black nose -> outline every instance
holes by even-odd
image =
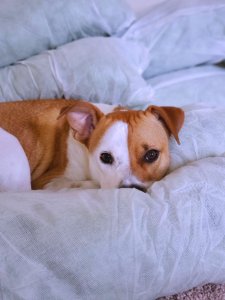
[[[120,188],[135,188],[141,191],[146,193],[147,191],[147,189],[145,187],[133,184],[134,185],[121,185]]]

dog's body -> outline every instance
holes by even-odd
[[[146,188],[151,181],[160,179],[165,173],[169,166],[168,136],[172,133],[178,142],[178,133],[183,123],[184,117],[183,110],[176,108],[162,108],[151,105],[146,111],[135,111],[119,110],[112,106],[102,104],[95,105],[79,100],[71,100],[60,99],[56,100],[40,100],[4,103],[0,103],[0,124],[1,130],[0,135],[1,147],[0,152],[2,164],[5,169],[1,169],[0,184],[4,181],[4,190],[17,190],[17,183],[3,174],[13,174],[22,163],[25,170],[20,179],[24,184],[22,189],[30,190],[30,178],[28,174],[31,174],[32,189],[48,188],[57,189],[72,187],[109,187],[134,186]],[[4,146],[4,139],[13,141],[8,150],[1,154],[1,150]],[[7,153],[17,158],[12,164],[6,163],[9,159]],[[30,172],[28,172],[28,165],[26,161],[26,156],[29,163]]]

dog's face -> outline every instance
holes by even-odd
[[[170,159],[169,150],[169,135],[172,134],[179,144],[178,133],[184,121],[184,114],[181,109],[173,107],[165,107],[149,106],[145,111],[119,110],[105,115],[96,107],[86,102],[80,102],[80,106],[78,105],[66,110],[67,118],[74,133],[74,138],[85,144],[89,151],[89,163],[91,176],[94,181],[98,182],[101,188],[135,187],[141,190],[148,188],[152,182],[161,179],[165,174],[169,166]]]

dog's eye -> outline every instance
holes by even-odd
[[[113,156],[109,153],[108,152],[104,152],[100,154],[100,160],[105,164],[113,164],[114,160]]]
[[[145,154],[143,158],[144,160],[144,162],[149,163],[151,163],[157,160],[159,156],[159,151],[154,149],[150,149],[152,150],[148,150]]]

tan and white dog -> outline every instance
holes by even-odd
[[[184,122],[184,113],[180,108],[170,107],[149,106],[146,110],[122,110],[109,105],[100,104],[96,105],[80,100],[71,100],[59,99],[57,100],[35,100],[0,103],[0,191],[21,191],[45,188],[56,190],[66,188],[81,187],[86,188],[99,187],[103,188],[134,187],[144,191],[154,181],[161,179],[167,172],[170,160],[169,149],[169,136],[173,135],[179,144],[178,134]]]

